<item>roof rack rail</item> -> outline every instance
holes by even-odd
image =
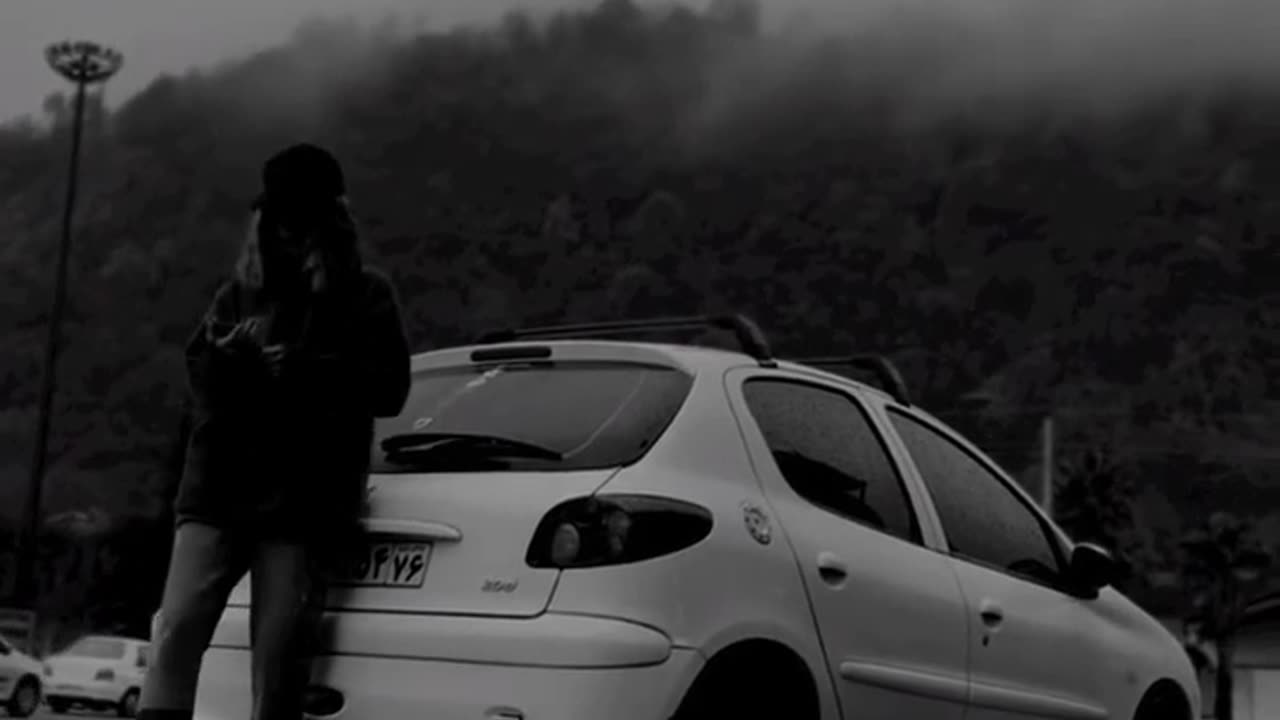
[[[886,356],[878,354],[863,354],[847,356],[832,356],[792,359],[794,363],[820,368],[837,366],[848,367],[869,372],[875,375],[888,393],[898,402],[907,406],[911,405],[910,396],[905,382],[901,373],[893,362]]]
[[[539,338],[550,339],[565,339],[647,334],[655,332],[703,328],[727,330],[733,332],[743,352],[755,359],[761,366],[772,367],[776,365],[769,342],[760,327],[750,318],[741,314],[728,314],[654,318],[499,330],[486,333],[477,339],[476,344],[492,344]]]

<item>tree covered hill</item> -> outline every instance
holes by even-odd
[[[68,323],[46,497],[50,513],[88,506],[159,518],[173,479],[169,470],[183,393],[181,345],[244,236],[260,160],[283,143],[309,138],[332,146],[345,163],[368,254],[398,282],[416,348],[459,342],[495,326],[735,309],[757,317],[786,355],[880,349],[897,359],[921,403],[976,437],[1015,471],[1034,462],[1038,421],[1056,415],[1064,458],[1101,446],[1120,459],[1139,485],[1148,522],[1172,532],[1207,503],[1257,516],[1280,501],[1278,350],[1280,342],[1280,229],[1279,97],[1234,86],[1217,93],[1163,93],[1115,113],[1066,112],[1042,100],[938,107],[902,101],[904,89],[869,68],[866,44],[834,40],[803,43],[762,31],[750,4],[718,1],[708,10],[640,10],[624,0],[608,0],[595,8],[537,20],[516,14],[491,29],[417,34],[340,22],[308,22],[285,45],[214,68],[160,79],[113,111],[90,104]],[[14,123],[0,131],[0,516],[13,523],[24,489],[64,177],[70,103],[53,95],[43,123]]]

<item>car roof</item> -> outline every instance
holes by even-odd
[[[780,359],[768,366],[762,366],[759,361],[742,352],[706,346],[668,343],[597,340],[544,340],[447,347],[414,355],[413,370],[418,372],[473,363],[472,353],[479,351],[498,351],[536,346],[550,348],[555,357],[572,360],[593,360],[652,363],[673,366],[692,374],[720,374],[740,367],[758,367],[811,375],[817,378],[853,386],[863,391],[875,394],[890,402],[894,401],[892,395],[877,387],[837,373],[800,363]]]
[[[149,644],[148,640],[127,636],[100,634],[88,634],[80,637],[79,640],[89,639],[122,641],[131,644]]]
[[[691,373],[711,371],[755,363],[752,359],[742,353],[707,347],[657,343],[598,340],[546,340],[447,347],[415,355],[413,361],[414,371],[473,363],[472,353],[534,348],[550,348],[556,358],[571,360],[593,360],[646,363],[673,366]]]
[[[437,368],[470,365],[491,365],[521,360],[546,362],[553,354],[558,359],[584,359],[602,361],[627,361],[674,366],[696,375],[738,367],[753,363],[758,367],[816,374],[820,377],[884,395],[903,405],[911,405],[909,391],[900,372],[891,360],[883,354],[858,352],[811,358],[785,363],[775,356],[769,339],[759,324],[742,312],[729,314],[613,319],[582,323],[501,329],[482,334],[473,344],[443,349],[414,356],[414,373]],[[739,352],[735,352],[697,343],[680,344],[622,341],[620,337],[635,337],[657,332],[696,331],[732,334]],[[818,368],[838,368],[868,372],[876,376],[880,387],[874,387],[837,373]]]

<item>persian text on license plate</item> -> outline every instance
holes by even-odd
[[[429,544],[415,543],[374,542],[366,546],[365,552],[357,554],[347,572],[339,574],[335,581],[337,585],[358,586],[416,588],[423,585],[431,548]]]

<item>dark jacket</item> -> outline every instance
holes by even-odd
[[[222,330],[263,309],[262,300],[234,280],[218,290],[205,321],[187,346],[187,363],[194,403],[194,424],[175,507],[177,523],[195,520],[268,538],[313,542],[336,537],[353,528],[362,504],[368,471],[375,418],[396,416],[402,409],[410,387],[410,354],[395,293],[387,277],[365,268],[339,291],[312,300],[302,321],[276,323],[304,328],[278,375],[273,376],[259,354],[222,350],[211,342],[206,329],[211,322]]]

